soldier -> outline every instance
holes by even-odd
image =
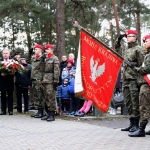
[[[148,85],[148,83],[143,76],[147,74],[150,74],[150,35],[147,35],[143,37],[143,41],[145,44],[146,49],[147,47],[147,54],[145,56],[144,61],[141,67],[137,67],[131,66],[131,68],[141,75],[140,78],[141,76],[140,84],[141,82],[139,98],[140,102],[140,126],[138,130],[128,135],[131,137],[145,137],[145,134],[150,135],[150,131],[149,131],[145,133],[145,128],[148,122],[148,119],[150,119],[150,85],[149,87],[150,81]]]
[[[59,67],[59,62],[58,57],[56,57],[53,53],[54,49],[54,45],[50,44],[46,44],[48,45],[45,45],[46,58],[45,59],[45,68],[43,80],[42,82],[44,87],[44,96],[46,104],[48,111],[46,118],[45,116],[40,120],[54,121],[55,119],[54,117],[56,109],[55,92],[57,89],[57,84],[58,86],[60,72]]]
[[[138,74],[134,71],[127,65],[124,62],[123,69],[123,89],[124,99],[128,112],[129,116],[130,124],[128,127],[120,129],[122,130],[120,131],[126,131],[133,132],[137,130],[139,126],[139,120],[140,116],[139,109],[139,93],[137,81]],[[119,49],[121,45],[120,44],[121,39],[125,36],[127,39],[128,47],[128,48],[121,52],[124,58],[124,59],[129,61],[133,64],[138,67],[141,66],[141,65],[143,61],[143,56],[141,55],[142,51],[142,47],[138,45],[137,41],[137,37],[138,33],[136,30],[127,30],[124,35],[120,35],[118,39],[118,41],[115,47],[118,49]]]
[[[44,101],[42,86],[41,82],[43,78],[44,65],[42,52],[43,48],[44,47],[38,44],[36,44],[35,46],[34,44],[35,58],[34,56],[31,60],[31,66],[32,68],[31,73],[32,85],[33,93],[33,97],[35,105],[36,106],[38,107],[38,112],[35,114],[31,115],[31,117],[39,118],[43,117]]]

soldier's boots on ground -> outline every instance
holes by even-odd
[[[150,135],[150,130],[148,131],[145,132],[146,135]]]
[[[31,115],[31,117],[38,118],[42,118],[43,116],[43,108],[38,108],[38,112],[35,114]]]
[[[55,116],[54,118],[55,112],[56,111],[49,111],[48,114],[47,121],[55,121]]]
[[[49,115],[46,115],[42,117],[41,120],[47,120],[48,116]]]
[[[132,127],[129,131],[130,132],[134,132],[139,129],[139,118],[134,118],[134,123]]]
[[[47,115],[42,117],[41,120],[54,121],[55,121],[55,116],[54,118],[55,112],[56,111],[48,111]]]
[[[133,127],[134,123],[134,118],[132,117],[128,120],[130,120],[130,125],[128,127],[120,129],[122,130],[120,131],[128,131]]]
[[[145,130],[146,124],[140,123],[139,129],[136,131],[129,134],[128,135],[128,136],[133,137],[145,137]]]

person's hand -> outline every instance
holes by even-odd
[[[118,38],[119,41],[121,41],[124,36],[124,34],[120,34]]]
[[[57,89],[58,83],[54,82],[53,85],[54,90],[56,91]]]

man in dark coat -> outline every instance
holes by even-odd
[[[0,83],[1,99],[1,113],[0,115],[6,115],[6,107],[8,104],[8,111],[9,115],[13,115],[13,98],[14,82],[14,76],[12,75],[6,75],[1,72],[0,73]],[[10,51],[8,49],[4,49],[2,52],[3,61],[6,62],[8,62],[10,57]],[[8,97],[5,96],[8,95]]]
[[[62,56],[62,61],[60,63],[60,72],[59,81],[59,85],[63,84],[62,83],[61,74],[62,74],[62,70],[66,67],[67,63],[67,56],[65,55]]]
[[[17,111],[20,113],[22,113],[22,96],[23,94],[24,102],[24,113],[28,113],[28,102],[29,104],[28,95],[28,89],[32,86],[31,77],[31,67],[30,65],[26,63],[26,58],[25,56],[21,56],[20,61],[23,66],[24,66],[25,70],[22,72],[17,72],[16,77],[15,86],[16,84],[17,98]]]

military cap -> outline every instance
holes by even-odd
[[[50,44],[46,44],[45,47],[45,49],[52,48],[53,50],[54,46],[55,45]]]
[[[39,48],[43,50],[43,46],[39,44],[35,44],[34,46],[34,50],[35,48]]]
[[[146,35],[142,38],[142,39],[145,44],[145,42],[148,38],[149,40],[150,38],[150,34]]]
[[[127,30],[126,32],[125,30],[124,36],[127,37],[127,35],[132,34],[138,35],[138,32],[135,30]]]

